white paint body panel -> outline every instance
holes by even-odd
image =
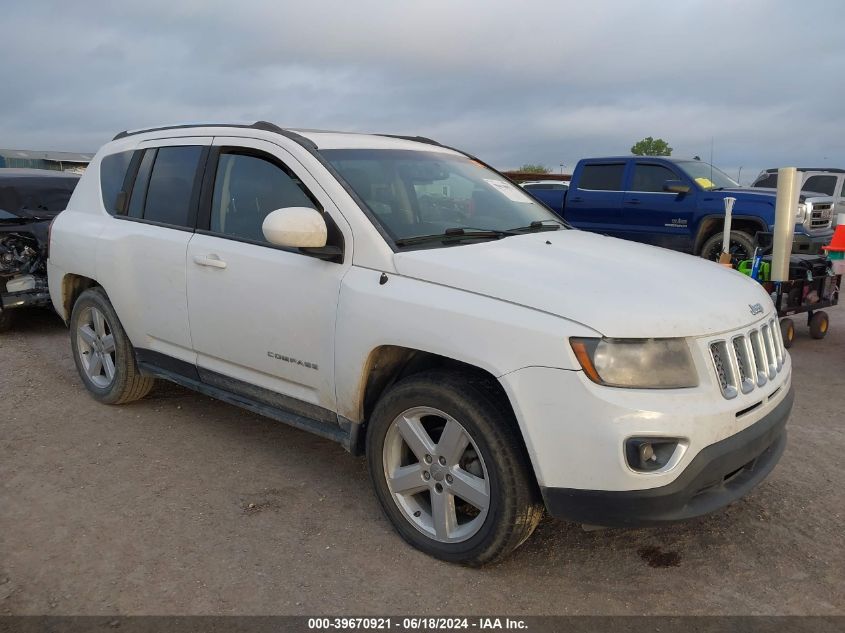
[[[714,374],[705,359],[706,339],[697,340],[695,360],[703,381],[697,388],[669,390],[607,388],[592,383],[582,371],[564,371],[543,367],[528,367],[499,378],[515,409],[539,485],[544,486],[596,490],[629,490],[655,488],[669,484],[676,479],[703,448],[738,433],[770,413],[786,396],[791,384],[791,362],[788,357],[779,375],[764,387],[730,400],[720,397]],[[686,445],[680,460],[665,472],[636,473],[626,465],[623,442],[630,437],[680,437]],[[762,401],[762,405],[738,418],[736,413]]]
[[[772,305],[771,299],[760,285],[746,276],[713,263],[681,253],[582,231],[558,231],[553,233],[538,233],[454,248],[431,249],[397,253],[395,259],[398,272],[409,277],[466,290],[546,312],[587,325],[605,336],[620,338],[677,337],[699,336],[743,327],[754,320],[748,304]]]
[[[546,232],[463,246],[394,252],[355,200],[310,151],[280,134],[248,128],[202,127],[137,134],[105,145],[94,158],[65,210],[54,223],[49,265],[49,283],[54,305],[63,317],[62,288],[66,274],[91,277],[105,288],[133,344],[335,412],[347,419],[360,423],[368,360],[381,346],[398,346],[433,353],[474,365],[498,378],[512,404],[540,485],[599,490],[636,490],[669,484],[703,447],[733,435],[768,413],[788,391],[792,368],[787,354],[783,370],[763,389],[728,400],[721,395],[707,352],[708,340],[719,333],[747,328],[764,317],[752,315],[749,305],[759,303],[770,318],[772,303],[760,286],[742,275],[687,255],[577,231]],[[196,143],[250,147],[274,154],[295,171],[344,234],[344,263],[323,262],[299,252],[113,218],[103,208],[99,185],[99,165],[103,155],[141,146]],[[700,379],[697,388],[675,390],[636,390],[599,387],[586,379],[567,342],[570,336],[687,337]],[[622,445],[631,434],[683,437],[687,447],[679,462],[665,473],[635,473],[625,465]],[[451,152],[444,148],[384,137],[301,131],[320,148],[383,148]],[[193,259],[214,256],[226,267],[196,265]],[[762,398],[762,404],[744,416],[736,414]]]
[[[199,367],[332,410],[336,408],[334,381],[334,334],[340,283],[349,265],[326,262],[288,250],[197,233],[188,247],[187,291],[192,337]],[[265,152],[276,157],[294,171],[336,222],[348,241],[352,239],[348,226],[331,201],[295,157],[280,146],[261,140],[217,136],[212,143],[216,146],[241,146]],[[193,260],[206,257],[217,258],[226,264],[226,269],[199,265]]]

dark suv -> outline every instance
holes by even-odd
[[[17,308],[50,305],[46,267],[49,225],[58,213],[64,209],[79,179],[79,175],[66,172],[34,169],[19,169],[5,168],[0,170],[0,332],[10,328]]]

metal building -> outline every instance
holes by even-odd
[[[76,173],[82,173],[93,157],[93,154],[52,151],[20,150],[12,149],[0,149],[0,168],[25,168],[44,169],[62,171],[70,171]]]

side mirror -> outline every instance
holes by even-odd
[[[691,187],[683,182],[679,180],[666,180],[663,185],[663,190],[667,192],[681,194],[685,194],[691,192]]]
[[[288,207],[273,211],[266,216],[262,225],[262,232],[267,241],[278,246],[293,248],[320,248],[326,246],[327,238],[327,225],[321,213],[313,208],[303,207]]]

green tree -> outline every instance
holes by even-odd
[[[524,164],[515,171],[525,173],[534,173],[547,174],[551,173],[551,169],[548,168],[540,164]]]
[[[646,156],[670,156],[673,150],[664,139],[655,139],[650,136],[635,143],[631,148],[631,153],[635,155]]]

